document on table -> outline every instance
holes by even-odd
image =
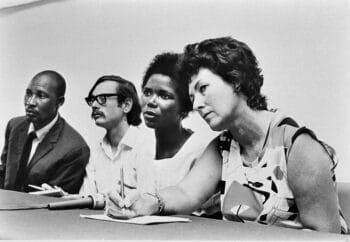
[[[141,225],[154,224],[166,223],[181,222],[191,222],[191,220],[187,218],[168,216],[142,216],[129,219],[116,219],[106,216],[108,215],[103,214],[87,215],[82,215],[81,213],[80,217],[85,218],[99,220],[109,221],[123,223],[137,224]]]

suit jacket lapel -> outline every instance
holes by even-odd
[[[16,135],[16,141],[15,139],[16,147],[16,154],[18,154],[18,162],[20,158],[21,157],[24,146],[28,135],[28,130],[30,122],[24,121],[20,126]]]
[[[28,169],[30,169],[44,156],[53,149],[56,143],[58,142],[64,123],[63,119],[60,116],[59,118],[54,126],[52,127],[43,140],[38,146],[35,153],[32,158],[29,164]]]
[[[10,180],[9,184],[14,184],[17,174],[22,154],[26,139],[27,139],[27,134],[30,122],[26,121],[22,122],[17,130],[16,134],[14,135],[13,144],[16,144],[12,147],[16,147],[15,151],[13,155],[10,159],[11,159],[12,166],[11,171],[11,175],[8,176]]]

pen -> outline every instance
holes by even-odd
[[[123,167],[120,168],[120,172],[121,188],[121,197],[124,201],[125,197],[125,189],[124,178],[124,174]]]

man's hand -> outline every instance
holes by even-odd
[[[29,185],[29,186],[38,190],[40,190],[35,192],[30,192],[30,194],[40,195],[44,195],[57,197],[61,197],[69,195],[67,192],[66,192],[61,188],[55,185],[56,186],[50,186],[49,184],[45,183],[44,183],[39,187],[33,185]]]

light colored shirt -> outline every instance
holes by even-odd
[[[138,127],[130,126],[119,144],[115,153],[112,152],[112,148],[105,137],[94,147],[91,150],[90,159],[86,169],[86,175],[82,186],[79,193],[81,195],[90,195],[105,194],[120,185],[120,169],[123,165],[124,175],[124,182],[126,186],[125,194],[129,193],[127,188],[131,187],[136,188],[136,163],[140,162],[144,159],[151,154],[150,149],[154,149],[153,133],[142,126]]]
[[[153,158],[156,156],[154,151],[150,160],[146,160],[139,164],[137,175],[137,185],[140,193],[147,193],[145,192],[154,193],[163,188],[176,185],[182,181],[190,171],[201,156],[209,144],[218,134],[213,132],[194,132],[186,141],[177,153],[172,157],[158,160]],[[206,214],[210,215],[220,211],[220,206],[219,195],[215,194],[206,202],[202,205],[200,210],[193,213],[196,215]]]
[[[34,130],[37,138],[33,139],[31,151],[28,161],[28,165],[29,164],[32,158],[35,153],[38,146],[42,141],[51,129],[54,126],[58,119],[58,113],[57,113],[54,119],[48,124],[42,128],[40,129],[35,131],[34,126],[32,122],[30,124],[28,130],[28,134],[32,132],[33,132]]]
[[[151,159],[139,164],[138,173],[138,187],[141,192],[155,192],[163,188],[176,185],[187,175],[204,151],[207,146],[210,142],[217,134],[211,133],[204,136],[198,132],[194,132],[186,141],[179,150],[173,157],[162,159],[154,159],[155,155],[155,150],[153,150],[152,159]]]

